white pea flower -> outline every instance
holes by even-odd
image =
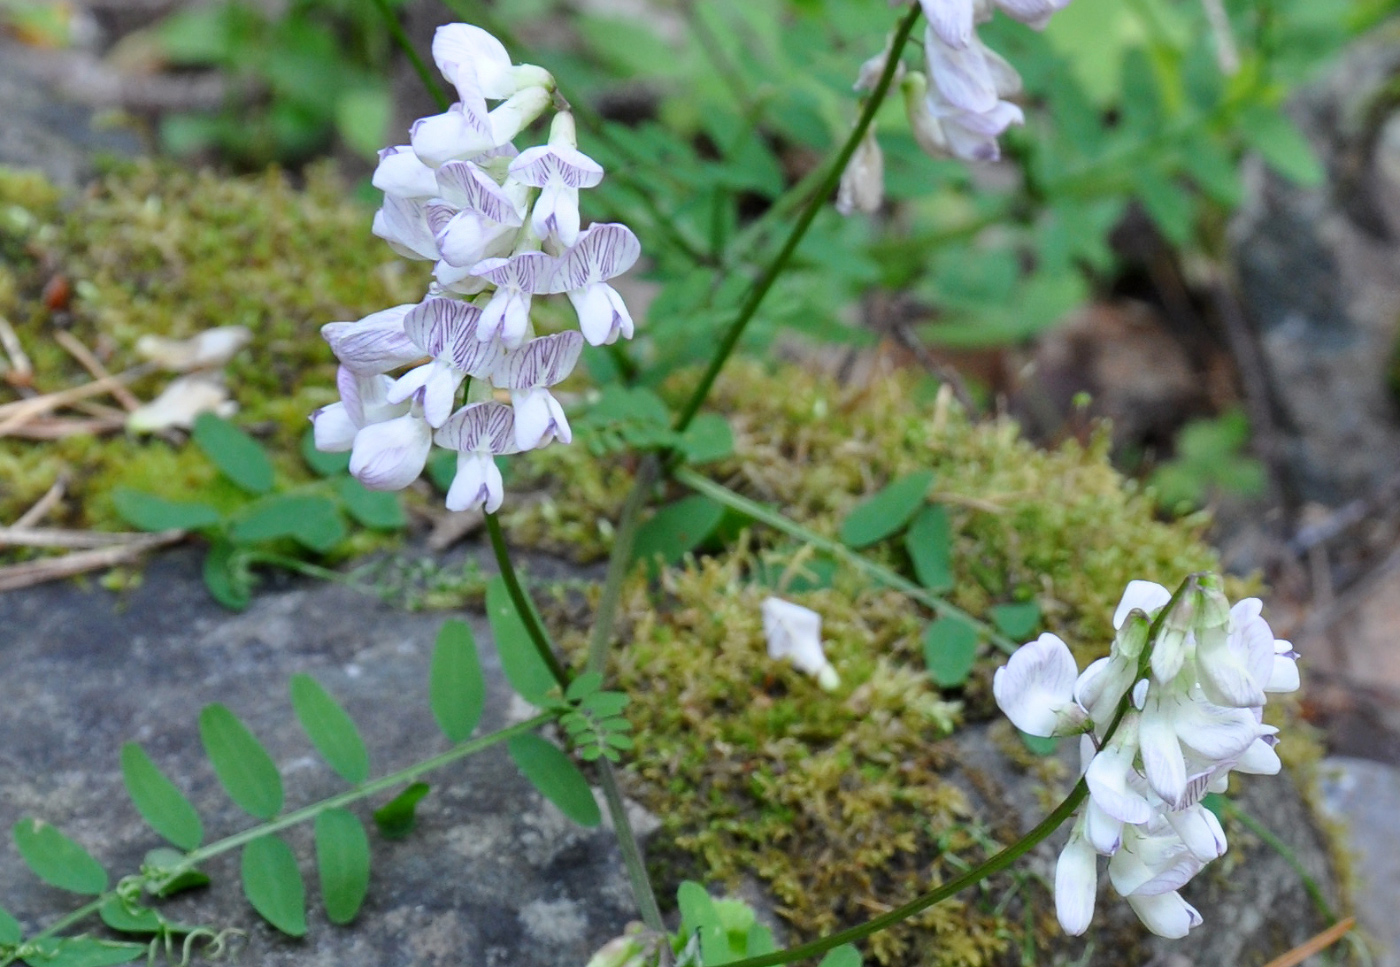
[[[1131,712],[1124,716],[1119,728],[1107,745],[1094,756],[1085,772],[1085,777],[1093,802],[1109,816],[1125,824],[1147,823],[1153,813],[1152,805],[1132,780],[1135,776],[1134,759],[1138,750],[1138,714]]]
[[[580,188],[593,188],[601,182],[604,172],[600,165],[578,150],[573,114],[561,111],[553,120],[548,144],[525,150],[512,162],[509,169],[511,177],[524,184],[542,189],[532,211],[532,229],[541,239],[555,237],[565,246],[575,245],[579,237],[580,217],[578,205]]]
[[[440,257],[434,234],[428,222],[425,201],[387,194],[383,203],[374,216],[371,230],[374,235],[386,241],[395,252],[403,257],[415,260],[437,261]]]
[[[1086,718],[1086,713],[1073,696],[1078,669],[1068,646],[1058,636],[1047,632],[1034,641],[1020,647],[994,675],[993,692],[998,706],[1022,732],[1038,736],[1067,735],[1080,731]]]
[[[337,371],[337,385],[341,398],[339,402],[318,409],[311,416],[315,447],[324,452],[342,452],[351,450],[356,436],[365,426],[386,421],[408,413],[411,405],[408,401],[395,404],[388,401],[387,394],[394,381],[390,377],[376,374],[360,375],[342,365]]]
[[[473,25],[456,23],[441,26],[436,30],[432,44],[432,56],[443,76],[461,92],[464,86],[468,92],[478,93],[485,99],[502,100],[528,87],[552,88],[554,81],[548,71],[532,65],[514,65],[504,45],[487,31]]]
[[[485,110],[484,100],[476,104],[459,102],[452,105],[443,113],[418,119],[410,129],[410,144],[417,157],[428,166],[436,168],[452,160],[468,160],[493,149],[500,143],[495,138],[490,117]]]
[[[379,161],[371,180],[373,187],[388,194],[407,199],[428,199],[440,194],[435,170],[421,161],[409,144],[383,148],[379,153]]]
[[[1179,939],[1186,936],[1191,929],[1201,925],[1203,920],[1199,912],[1181,897],[1178,892],[1172,891],[1164,893],[1148,895],[1141,893],[1134,893],[1125,898],[1141,922],[1153,933],[1167,939]]]
[[[456,475],[446,497],[447,508],[454,511],[482,508],[488,513],[494,513],[501,506],[504,496],[503,480],[494,456],[518,452],[514,441],[513,410],[493,400],[469,405],[457,411],[434,436],[439,445],[458,452]]]
[[[509,250],[524,222],[527,187],[515,182],[499,185],[480,167],[470,162],[455,161],[444,164],[437,173],[439,196],[425,203],[425,214],[437,248],[443,260],[454,267],[469,267],[486,258]]]
[[[128,414],[124,426],[131,433],[153,433],[172,428],[190,429],[199,415],[208,412],[227,418],[237,411],[237,404],[232,401],[221,377],[217,374],[205,372],[180,377],[170,382],[155,399]]]
[[[1113,627],[1120,630],[1133,610],[1141,611],[1150,618],[1155,617],[1156,613],[1171,600],[1172,594],[1168,589],[1157,583],[1143,580],[1131,580],[1127,586],[1113,616]]]
[[[820,686],[829,692],[839,686],[839,676],[827,659],[821,641],[821,616],[814,611],[776,597],[768,597],[762,604],[762,616],[769,657],[774,660],[790,659],[798,669],[817,678]]]
[[[595,223],[580,235],[577,243],[561,257],[549,291],[565,293],[577,312],[580,328],[585,339],[594,346],[612,343],[619,337],[631,338],[634,330],[632,318],[622,298],[607,281],[629,270],[640,256],[640,244],[633,232],[624,225],[612,223]]]
[[[879,211],[884,199],[884,168],[883,155],[876,136],[875,125],[872,121],[842,174],[838,189],[836,208],[839,213],[848,216],[858,211],[867,214],[873,214]]]
[[[367,425],[357,433],[354,439],[349,469],[351,474],[370,490],[390,491],[404,489],[421,475],[432,446],[432,430],[422,416],[421,394],[412,401],[409,412],[392,419]]]
[[[549,391],[550,387],[564,380],[574,368],[582,349],[583,339],[581,333],[570,331],[534,339],[520,349],[506,353],[490,377],[494,385],[509,390],[514,411],[514,439],[519,450],[526,451],[544,446],[556,438],[566,444],[572,441],[572,433],[563,408]]]
[[[356,322],[332,322],[322,326],[321,333],[342,365],[357,373],[368,374],[385,373],[420,359],[424,354],[404,331],[404,319],[413,308],[413,304],[404,304],[371,314]]]
[[[484,340],[500,338],[509,349],[519,348],[529,332],[529,316],[532,298],[535,294],[548,292],[558,261],[543,251],[523,252],[504,258],[485,259],[472,267],[472,273],[493,283],[497,288],[483,310],[476,338]]]
[[[252,333],[244,326],[223,326],[206,330],[186,339],[172,339],[148,334],[140,337],[135,347],[138,354],[166,370],[184,372],[222,367],[239,351],[251,341]]]
[[[1095,907],[1097,890],[1097,855],[1094,847],[1085,837],[1085,818],[1083,814],[1077,819],[1069,840],[1057,860],[1054,890],[1057,920],[1066,934],[1072,936],[1082,935],[1091,923]]]
[[[504,351],[499,341],[479,339],[481,310],[460,300],[436,297],[427,299],[409,312],[404,321],[405,333],[418,350],[418,357],[430,356],[431,362],[412,369],[395,381],[387,395],[389,403],[401,402],[420,392],[425,420],[433,428],[442,426],[452,413],[457,389],[466,377],[487,378]]]

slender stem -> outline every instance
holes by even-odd
[[[619,843],[628,877],[644,923],[649,929],[664,934],[666,929],[653,888],[646,870],[645,859],[638,841],[627,819],[625,807],[612,763],[601,757],[598,761],[600,782]]]
[[[649,454],[643,458],[632,488],[624,505],[615,535],[604,584],[596,611],[590,637],[586,668],[588,672],[604,672],[607,650],[611,643],[623,584],[631,568],[634,543],[640,520],[640,512],[652,487],[660,473],[660,460],[655,454]]]
[[[956,618],[974,627],[999,649],[1009,654],[1016,650],[1018,645],[990,625],[978,619],[939,596],[835,540],[822,536],[774,510],[741,495],[688,468],[678,467],[671,473],[676,481],[706,496],[849,563],[886,586],[902,592],[927,606],[940,616]]]
[[[881,77],[866,103],[855,126],[828,170],[819,189],[809,201],[779,252],[752,287],[738,314],[720,339],[720,344],[703,376],[683,408],[675,425],[680,432],[686,429],[697,414],[720,372],[771,288],[784,270],[818,214],[825,206],[886,96],[898,67],[903,49],[921,13],[921,7],[915,3],[899,25]]]
[[[571,678],[558,659],[547,634],[539,623],[537,616],[516,574],[497,516],[488,512],[485,516],[487,528],[501,575],[517,612],[540,656],[561,688],[567,688]]]
[[[839,946],[856,942],[905,920],[1006,868],[1038,845],[1070,818],[1088,794],[1087,784],[1082,778],[1062,803],[1027,835],[957,878],[889,912],[850,929],[795,947],[773,953],[732,962],[726,967],[772,967],[821,955]]]
[[[374,0],[394,40],[407,56],[425,88],[440,109],[445,111],[449,105],[449,99],[436,81],[427,65],[415,49],[401,24],[386,0]]]

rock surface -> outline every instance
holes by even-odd
[[[135,738],[187,793],[205,819],[206,843],[252,825],[220,789],[201,748],[195,720],[201,707],[216,700],[229,706],[268,747],[283,774],[290,809],[346,788],[316,754],[295,721],[286,687],[291,673],[309,672],[340,700],[359,725],[370,751],[373,775],[384,774],[448,748],[427,707],[427,677],[430,652],[443,614],[405,614],[339,585],[307,584],[259,594],[244,615],[223,612],[200,587],[198,555],[182,551],[152,563],[140,588],[123,596],[60,583],[0,597],[4,677],[9,697],[0,707],[0,828],[31,814],[52,822],[95,854],[115,878],[135,870],[146,850],[163,844],[143,823],[123,790],[118,757],[122,742]],[[420,807],[418,829],[406,839],[390,843],[371,831],[373,866],[369,898],[353,927],[331,926],[321,909],[308,827],[288,833],[308,885],[309,931],[304,941],[286,939],[262,923],[240,895],[236,850],[210,862],[213,888],[170,901],[168,911],[182,921],[243,929],[248,935],[242,962],[265,966],[379,967],[388,964],[538,967],[581,963],[634,917],[628,884],[610,832],[577,828],[533,791],[499,745],[425,778],[434,789]],[[0,868],[0,903],[33,930],[80,904],[80,899],[44,886],[24,867],[6,836]],[[481,734],[505,725],[512,705],[483,620],[471,615],[490,686]],[[365,803],[352,807],[372,829]]]
[[[1400,925],[1395,916],[1396,903],[1400,898],[1400,768],[1364,759],[1337,756],[1323,761],[1321,777],[1322,804],[1325,810],[1345,827],[1358,881],[1355,892],[1356,911],[1361,927],[1375,945],[1375,967],[1400,967]]]
[[[309,672],[339,699],[361,726],[377,776],[445,749],[426,700],[427,665],[441,614],[404,613],[339,585],[299,583],[261,591],[246,614],[229,615],[210,601],[199,582],[197,554],[181,551],[153,561],[140,588],[122,595],[60,583],[0,597],[7,700],[0,709],[0,827],[32,814],[54,823],[92,851],[116,876],[132,870],[159,839],[145,827],[123,791],[117,756],[122,743],[135,738],[185,790],[205,818],[208,842],[251,825],[222,792],[200,747],[195,720],[203,704],[226,703],[270,749],[284,776],[290,809],[344,789],[303,736],[291,711],[286,680],[295,672]],[[211,862],[214,888],[171,901],[169,912],[183,920],[248,931],[244,962],[273,967],[284,964],[377,967],[384,964],[578,965],[636,915],[610,832],[574,827],[527,786],[499,746],[427,777],[434,790],[421,806],[419,827],[408,839],[389,843],[372,833],[374,868],[368,901],[353,927],[332,927],[320,910],[308,829],[289,833],[309,886],[310,930],[304,941],[287,940],[263,924],[241,897],[235,853]],[[1225,875],[1203,875],[1191,889],[1209,924],[1185,942],[1150,948],[1199,965],[1263,963],[1319,928],[1298,878],[1276,853],[1238,838],[1249,860]],[[1326,851],[1289,779],[1252,777],[1245,785],[1244,807],[1286,840],[1316,877],[1329,883]],[[975,796],[1010,797],[1027,829],[1042,815],[1025,782],[982,729],[959,734],[960,755],[979,775]],[[74,898],[39,884],[8,844],[0,871],[0,903],[33,929],[77,905]],[[471,615],[491,692],[482,729],[497,729],[511,717],[512,701],[490,646],[486,622]],[[1111,925],[1139,937],[1125,903],[1104,896]],[[1031,861],[1034,869],[1053,877],[1054,852],[1046,847]],[[1092,964],[1114,964],[1113,945],[1100,945]]]

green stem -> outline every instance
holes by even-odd
[[[446,111],[450,102],[428,67],[416,50],[390,6],[387,0],[374,0],[394,40],[407,56],[425,88],[441,110]]]
[[[632,488],[625,502],[615,534],[604,583],[590,636],[586,668],[588,672],[604,672],[607,650],[611,643],[623,584],[631,568],[636,534],[640,523],[640,512],[652,487],[660,473],[660,459],[654,454],[649,454],[642,459]]]
[[[990,625],[974,617],[945,599],[837,541],[818,534],[778,512],[731,490],[688,468],[678,466],[672,474],[675,480],[699,493],[845,561],[886,586],[899,591],[927,606],[941,617],[952,617],[972,625],[999,649],[1010,655],[1018,645]]]
[[[519,616],[542,659],[561,689],[567,688],[571,678],[558,659],[547,634],[539,623],[537,616],[516,574],[497,516],[493,513],[487,513],[485,517],[487,528],[500,572],[509,594]]]
[[[1087,784],[1082,778],[1062,803],[1026,836],[955,879],[889,912],[850,929],[806,944],[773,953],[732,962],[726,967],[770,967],[819,956],[837,947],[859,941],[875,933],[893,926],[1005,869],[1038,845],[1070,818],[1088,794]]]
[[[699,411],[724,365],[770,290],[787,266],[817,215],[825,206],[886,96],[898,67],[903,49],[921,13],[921,7],[915,4],[899,24],[882,74],[845,143],[827,171],[820,188],[809,201],[777,255],[754,284],[735,318],[721,338],[719,345],[699,383],[685,404],[675,425],[677,431],[684,431]]]

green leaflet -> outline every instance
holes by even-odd
[[[368,838],[360,821],[353,813],[343,809],[330,809],[320,813],[315,822],[315,843],[322,898],[329,919],[335,924],[347,924],[355,918],[367,894],[370,871],[370,856]]]
[[[85,937],[69,938],[46,939],[35,943],[39,951],[38,956],[25,960],[32,967],[110,967],[114,965],[129,963],[147,954],[147,944],[97,940]]]
[[[242,884],[245,895],[256,911],[275,928],[291,936],[300,937],[306,933],[305,888],[293,851],[282,839],[273,834],[252,841],[244,847],[241,864]]]
[[[918,511],[905,535],[904,543],[913,565],[915,575],[921,585],[932,591],[941,592],[950,590],[954,585],[951,556],[952,548],[951,526],[946,509],[937,505],[928,505]]]
[[[718,526],[725,513],[724,506],[704,495],[692,495],[660,509],[637,530],[633,554],[634,560],[649,561],[658,556],[667,564],[673,563],[703,542]]]
[[[123,745],[121,752],[121,767],[126,788],[139,813],[154,830],[174,845],[184,850],[194,850],[203,840],[203,827],[197,811],[184,795],[152,761],[139,744],[129,742]]]
[[[203,503],[168,500],[154,495],[123,487],[115,490],[112,494],[113,505],[123,520],[140,530],[154,532],[173,529],[192,530],[217,525],[221,518],[215,509]]]
[[[390,801],[372,814],[382,836],[389,839],[399,839],[409,834],[416,823],[416,807],[421,800],[428,795],[431,787],[422,781],[412,783]]]
[[[1040,623],[1041,611],[1038,602],[1032,601],[1008,603],[994,606],[989,610],[989,616],[997,628],[1010,639],[1027,639]]]
[[[6,909],[0,907],[0,946],[10,946],[20,943],[24,937],[21,925]]]
[[[241,611],[250,603],[253,579],[251,573],[237,548],[226,540],[220,539],[213,542],[205,556],[202,567],[202,576],[207,589],[217,602],[230,610]]]
[[[432,658],[429,687],[431,708],[438,725],[450,741],[457,743],[469,737],[477,726],[484,708],[486,689],[470,627],[464,621],[454,619],[445,621],[438,634]]]
[[[322,477],[331,477],[348,472],[350,452],[322,452],[315,447],[314,430],[308,428],[303,436],[300,446],[301,455],[311,470]]]
[[[489,581],[486,594],[486,608],[497,651],[505,675],[512,688],[523,698],[535,706],[543,706],[548,694],[555,684],[553,677],[536,649],[524,624],[517,612],[503,579],[498,575]]]
[[[366,527],[382,530],[396,530],[406,526],[407,521],[397,493],[372,491],[364,487],[358,480],[347,476],[336,481],[335,489],[349,515],[357,522]]]
[[[310,740],[331,767],[346,781],[352,784],[362,783],[368,778],[370,769],[368,754],[354,721],[338,702],[314,678],[304,674],[292,675],[289,683],[292,703],[296,716]]]
[[[270,820],[280,812],[283,802],[283,787],[276,765],[262,745],[232,712],[221,704],[215,703],[205,707],[199,716],[199,727],[202,743],[221,784],[238,806],[257,818]]]
[[[308,494],[286,494],[263,498],[241,512],[229,531],[230,538],[237,543],[253,543],[288,538],[294,539],[308,549],[317,552],[327,552],[346,538],[346,528],[335,502],[326,497]]]
[[[853,945],[848,944],[833,949],[827,953],[820,962],[819,967],[861,967],[862,961],[860,953]]]
[[[933,680],[941,687],[948,688],[960,686],[965,682],[973,666],[979,641],[977,629],[960,618],[947,617],[935,620],[926,629],[924,639],[924,654],[927,667]]]
[[[211,413],[205,413],[196,418],[191,439],[219,470],[222,474],[242,489],[252,494],[265,494],[272,489],[274,478],[273,467],[262,447],[248,435],[225,420]]]
[[[934,480],[932,471],[919,471],[892,482],[878,493],[859,504],[847,515],[840,528],[840,539],[853,548],[866,547],[894,534],[904,527],[923,504],[927,493]]]
[[[86,850],[50,824],[38,819],[27,817],[17,822],[12,831],[14,841],[26,865],[44,882],[57,888],[84,895],[98,895],[106,890],[108,879],[106,871]]]
[[[586,780],[566,754],[539,736],[525,733],[508,741],[508,751],[520,771],[543,796],[559,808],[568,818],[585,827],[596,827],[601,821],[601,813]]]

